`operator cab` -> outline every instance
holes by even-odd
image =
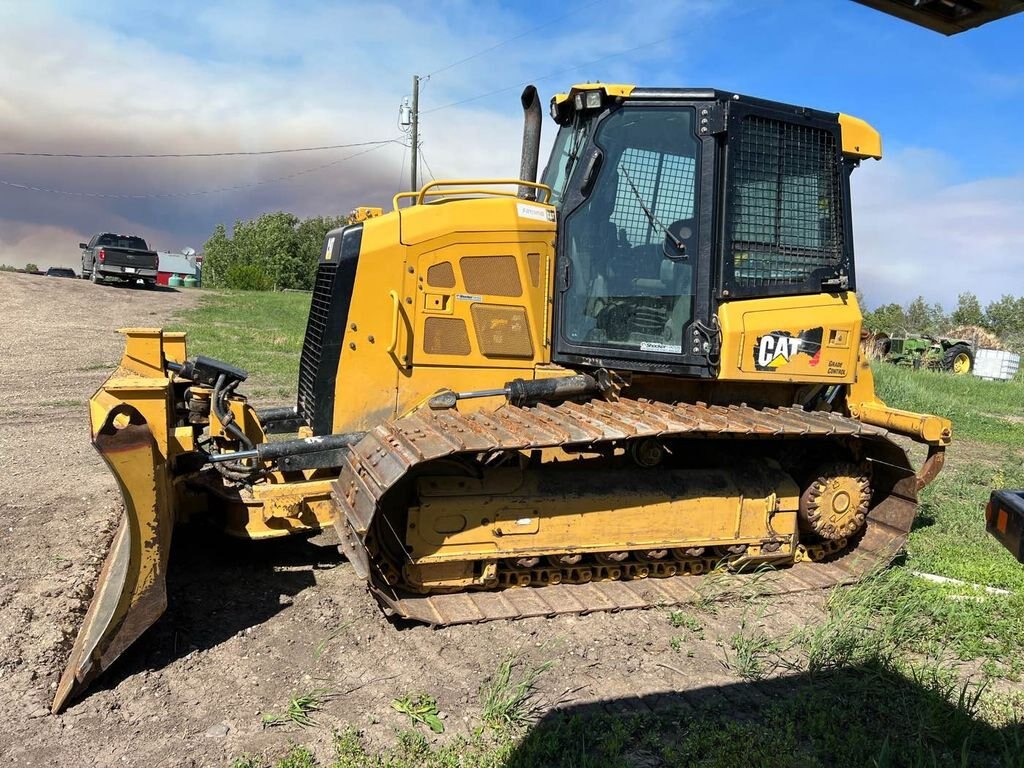
[[[718,349],[717,309],[721,302],[744,298],[843,292],[856,289],[849,207],[849,173],[862,157],[880,157],[877,134],[865,124],[848,117],[864,147],[843,154],[842,116],[708,89],[664,89],[588,83],[552,99],[552,116],[561,125],[542,181],[552,188],[559,215],[553,348],[553,361],[570,365],[715,377]]]

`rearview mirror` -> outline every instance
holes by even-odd
[[[87,243],[84,243],[80,242],[78,247],[81,249],[85,249],[88,247]]]

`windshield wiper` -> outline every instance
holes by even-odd
[[[673,259],[686,258],[686,244],[666,227],[647,206],[642,196],[624,166],[620,165],[619,170],[626,179],[633,194],[649,222],[652,228],[656,229],[662,232],[664,236],[672,241],[679,253],[677,256],[672,256],[665,251],[663,242],[663,251],[666,258]]]

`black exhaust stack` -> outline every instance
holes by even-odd
[[[534,183],[537,179],[541,131],[542,115],[537,89],[532,85],[528,85],[520,96],[524,112],[524,128],[521,159],[520,179]],[[521,185],[518,192],[518,197],[528,200],[537,200],[537,190],[531,186]]]

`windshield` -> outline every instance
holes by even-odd
[[[610,115],[598,127],[594,140],[604,154],[598,177],[588,200],[565,217],[565,246],[570,265],[570,280],[561,315],[561,334],[571,343],[675,354],[683,352],[683,334],[692,318],[694,285],[691,255],[697,253],[697,170],[700,148],[693,131],[693,110],[689,107],[626,107]]]
[[[97,246],[102,246],[118,248],[142,250],[148,250],[146,242],[142,238],[134,236],[122,236],[111,234],[105,234],[100,236],[97,242]]]
[[[580,152],[584,144],[589,127],[589,122],[577,121],[574,125],[561,127],[556,137],[549,160],[541,179],[543,183],[552,189],[551,205],[558,206],[564,195],[566,183],[572,173],[579,158]]]

